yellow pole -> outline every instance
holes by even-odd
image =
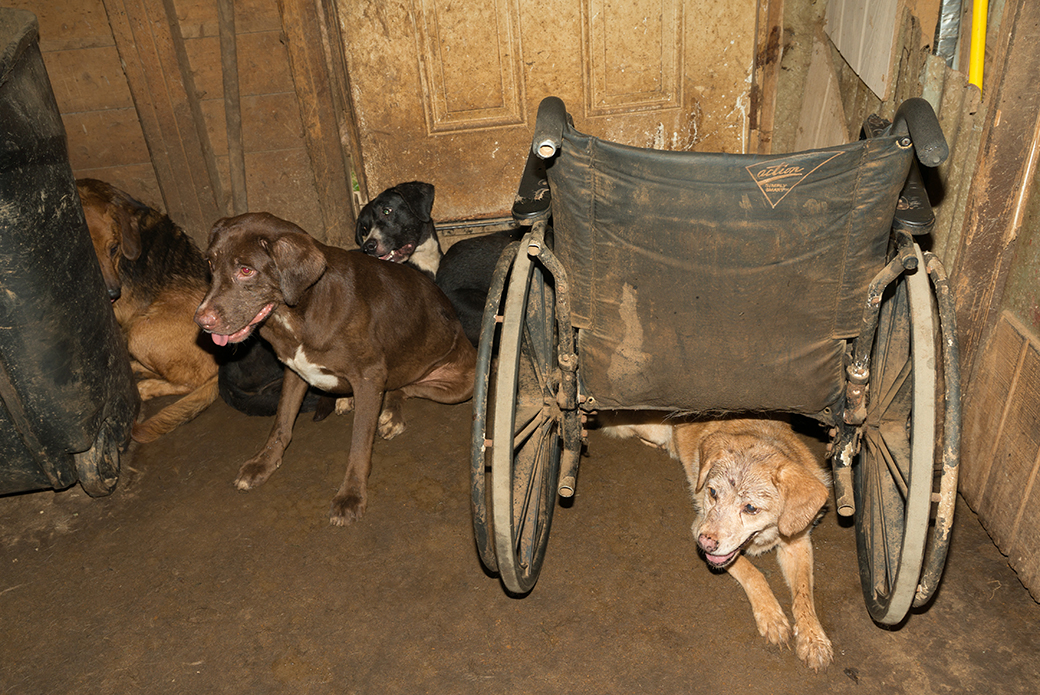
[[[980,90],[982,89],[985,52],[988,0],[973,0],[972,17],[972,23],[969,64],[969,83],[976,85]]]

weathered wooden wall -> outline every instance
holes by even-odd
[[[1040,161],[1040,96],[1034,86],[1040,69],[1040,45],[1036,42],[1040,18],[1040,5],[1029,0],[1008,0],[983,86],[987,115],[982,125],[981,144],[967,204],[966,222],[961,232],[954,284],[963,345],[968,348],[963,360],[971,376],[966,399],[961,492],[1034,597],[1040,600],[1040,523],[1033,511],[1040,500],[1037,478],[1040,473],[1040,265],[1040,186],[1035,175]]]
[[[30,10],[36,14],[40,25],[40,47],[67,133],[71,164],[77,176],[87,176],[105,179],[147,201],[158,203],[162,201],[150,156],[102,0],[13,0],[8,5]]]
[[[216,0],[13,0],[12,4],[34,12],[40,21],[41,49],[67,132],[74,175],[105,179],[143,201],[165,211],[202,244],[214,219],[231,213],[231,184]],[[281,10],[309,4],[274,0],[236,0],[235,8],[245,172],[250,210],[266,210],[297,223],[320,238],[338,240],[353,238],[341,228],[353,222],[339,208],[340,217],[325,221],[308,139],[312,130],[305,127],[287,46],[299,46],[302,34],[286,37]],[[340,160],[341,204],[349,207],[349,179]]]

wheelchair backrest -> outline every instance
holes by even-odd
[[[567,127],[559,153],[547,168],[552,197],[554,250],[567,271],[572,301],[572,320],[578,332],[582,385],[602,408],[655,408],[690,412],[772,410],[817,414],[841,400],[844,341],[857,335],[870,280],[884,265],[894,211],[914,153],[908,141],[890,135],[828,149],[772,156],[669,152],[634,148],[588,137]]]

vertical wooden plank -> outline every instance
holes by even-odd
[[[814,42],[811,60],[807,74],[801,112],[794,144],[794,151],[827,147],[849,143],[849,134],[846,128],[846,120],[840,97],[840,87],[831,58],[831,53],[826,37],[817,35]]]
[[[167,213],[195,235],[225,213],[214,161],[210,152],[200,109],[175,19],[165,0],[104,0],[115,39],[157,176]]]
[[[897,15],[899,19],[898,29],[894,44],[891,69],[893,73],[889,90],[890,97],[885,102],[880,112],[881,117],[893,120],[897,107],[909,98],[920,96],[922,92],[922,77],[927,51],[921,49],[921,29],[918,20],[909,9],[904,7]]]
[[[1035,348],[1026,344],[1025,353],[1018,367],[1012,388],[1004,397],[1007,404],[1003,426],[1000,430],[983,498],[977,511],[997,545],[1006,553],[1009,549],[1021,506],[1025,501],[1024,492],[1027,488],[1040,447],[1040,401],[1036,398],[1037,386],[1040,382],[1040,363]]]
[[[334,107],[337,114],[344,159],[349,169],[352,198],[352,219],[356,219],[356,215],[369,198],[366,176],[361,161],[361,131],[357,120],[350,79],[347,68],[344,39],[338,15],[338,0],[317,0],[318,16],[329,75]]]
[[[890,86],[894,81],[894,48],[897,30],[902,15],[899,11],[899,0],[832,0],[828,5],[825,22],[825,31],[851,67],[882,102],[888,99]]]
[[[353,239],[354,215],[351,205],[350,168],[344,157],[331,89],[330,72],[326,60],[317,8],[313,0],[279,0],[278,4],[303,124],[308,153],[310,157],[324,223],[323,235],[327,243],[336,244],[350,243]]]
[[[231,196],[231,214],[238,216],[248,211],[248,199],[246,183],[245,161],[243,147],[241,98],[239,86],[239,69],[234,0],[217,0],[220,44],[221,67],[226,128],[228,147],[229,173]]]
[[[1023,478],[1012,499],[1018,502],[1018,509],[1009,532],[1010,540],[1009,547],[1004,551],[1009,555],[1040,555],[1040,521],[1029,505],[1030,498],[1035,487],[1040,457],[1040,393],[1040,379],[1035,378],[1040,372],[1040,353],[1035,342],[1031,341],[1024,356],[1020,379],[1015,394],[1015,401],[1022,405],[1015,409],[1030,413],[1033,417],[1025,420],[1026,427],[1025,431],[1008,433],[1022,441],[1023,457],[1019,463]],[[1028,456],[1030,449],[1034,449],[1032,457]]]
[[[1026,179],[1036,162],[1040,140],[1040,90],[1035,89],[1036,74],[1040,74],[1040,51],[1036,39],[1036,28],[1040,23],[1040,2],[1021,2],[1014,13],[1006,13],[1005,22],[1010,32],[1005,61],[990,68],[990,75],[1002,77],[987,82],[987,113],[967,210],[967,221],[960,242],[956,265],[951,274],[961,340],[962,369],[965,375],[971,375],[981,341],[996,322],[999,315],[999,302],[1011,262],[1023,210],[1032,187]]]
[[[1040,471],[1040,456],[1032,462],[1032,474],[1027,493],[1023,495],[1020,517],[1014,532],[1011,545],[1007,552],[1009,563],[1029,590],[1034,599],[1040,601],[1040,514],[1034,513],[1040,501],[1040,485],[1037,485],[1037,478]],[[1040,396],[1035,388],[1032,393],[1035,398]]]
[[[940,57],[932,57],[944,74],[941,97],[938,104],[937,113],[950,149],[950,158],[938,168],[938,177],[942,183],[943,197],[936,210],[936,221],[932,231],[933,251],[949,270],[955,267],[960,238],[966,216],[971,176],[979,147],[983,114],[981,106],[981,94],[976,86],[968,84],[964,73],[950,69]]]
[[[756,40],[751,97],[749,132],[749,151],[767,155],[773,151],[773,135],[778,83],[783,49],[783,20],[784,0],[760,0],[757,17]]]
[[[962,443],[962,458],[959,485],[961,493],[972,508],[979,512],[984,502],[987,484],[998,444],[1003,438],[1004,425],[1010,401],[1007,396],[1012,390],[1024,347],[1026,342],[1009,320],[1001,320],[987,346],[984,360],[968,394],[965,404]]]

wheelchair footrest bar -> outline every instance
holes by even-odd
[[[834,474],[833,482],[835,493],[836,507],[837,515],[845,517],[852,517],[855,513],[855,505],[853,491],[852,469],[851,466],[841,466],[834,469]]]
[[[576,487],[576,480],[580,458],[580,447],[576,450],[564,449],[561,457],[558,490],[558,494],[562,497],[569,498],[574,495]]]
[[[839,516],[852,517],[855,513],[855,502],[852,475],[852,464],[859,452],[860,444],[860,428],[842,424],[832,431],[832,440],[828,447],[831,460],[833,486],[835,497],[836,510]]]

